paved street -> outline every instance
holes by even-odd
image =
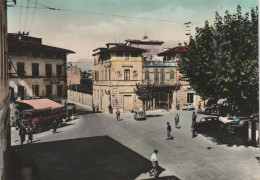
[[[134,120],[132,113],[121,114],[121,121],[117,123],[115,115],[109,115],[101,113],[91,113],[89,109],[81,107],[79,111],[79,119],[68,122],[67,126],[58,129],[58,133],[54,134],[50,131],[43,132],[34,136],[34,143],[52,142],[56,141],[89,137],[104,136],[108,136],[141,156],[149,161],[150,156],[154,149],[159,149],[158,159],[160,167],[164,169],[159,177],[176,177],[180,179],[194,180],[203,179],[220,179],[259,180],[259,165],[257,159],[260,155],[259,149],[251,146],[246,147],[242,145],[236,145],[231,142],[227,143],[222,143],[209,136],[208,137],[198,134],[196,138],[192,138],[191,125],[191,111],[184,112],[179,110],[180,122],[181,129],[174,129],[174,121],[175,111],[165,112],[161,110],[149,112],[147,120],[139,121]],[[174,140],[166,140],[166,124],[167,120],[172,125]],[[13,127],[12,129],[12,146],[20,144],[18,133]],[[135,179],[149,179],[150,177],[148,172],[138,174]],[[202,115],[198,115],[197,121],[199,120]],[[92,171],[93,169],[89,168],[85,171]]]

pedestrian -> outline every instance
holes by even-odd
[[[199,102],[198,109],[198,111],[201,111],[201,102]]]
[[[154,150],[154,152],[151,156],[152,170],[149,171],[150,176],[152,176],[157,177],[158,175],[158,169],[157,171],[158,167],[158,159],[157,158],[158,150]]]
[[[23,143],[25,140],[25,132],[22,127],[21,129],[20,127],[19,132],[19,134],[21,142],[21,145],[23,145]]]
[[[112,114],[113,114],[113,112],[111,104],[107,107],[109,108],[109,113]]]
[[[120,112],[118,108],[116,112],[117,121],[120,121]]]
[[[30,143],[28,142],[32,143],[33,139],[33,134],[32,129],[28,124],[28,138],[27,143]]]
[[[56,119],[52,122],[53,134],[56,133],[57,128],[57,124]]]
[[[92,105],[93,111],[94,114],[95,112],[95,104]]]
[[[171,124],[170,126],[169,122],[167,122],[167,139],[165,140],[173,139],[175,137],[171,136],[170,132],[171,134]]]
[[[99,106],[97,102],[96,110],[97,114],[99,111]]]
[[[196,119],[197,117],[195,113],[196,112],[193,112],[192,117],[192,124],[195,124],[196,123]]]
[[[178,114],[176,114],[175,119],[175,128],[179,128],[179,118]]]
[[[77,111],[75,106],[73,106],[73,115],[76,116],[77,115]]]

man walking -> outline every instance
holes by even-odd
[[[19,134],[21,142],[21,145],[23,145],[23,143],[25,140],[25,132],[21,127],[19,130]]]
[[[97,114],[99,111],[99,106],[97,102],[96,110]]]
[[[179,128],[179,118],[178,113],[175,117],[175,128]]]
[[[172,137],[170,133],[171,133],[171,124],[170,126],[169,122],[167,122],[167,139],[165,140],[173,139],[175,137]]]
[[[153,170],[149,171],[150,176],[152,176],[157,177],[158,175],[158,171],[157,170],[158,166],[158,162],[157,158],[158,150],[154,150],[154,152],[151,156],[152,169]]]
[[[195,124],[196,123],[196,119],[197,117],[195,113],[196,112],[193,112],[192,117],[192,124]]]
[[[117,121],[120,121],[120,112],[118,108],[116,112]]]
[[[95,104],[92,105],[93,113],[95,113]]]

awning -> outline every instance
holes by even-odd
[[[50,108],[52,109],[64,107],[62,105],[53,101],[49,99],[34,99],[30,100],[20,100],[16,102],[23,103],[27,104],[33,107],[33,109],[43,109]]]

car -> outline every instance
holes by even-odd
[[[199,132],[201,132],[209,130],[219,130],[221,127],[223,123],[224,122],[219,121],[218,117],[216,116],[205,116],[207,117],[202,117],[199,122],[196,122],[194,126],[195,130]]]
[[[134,114],[135,115],[133,115],[135,120],[145,120],[146,118],[144,110],[139,110],[135,109]]]
[[[195,108],[193,104],[189,103],[185,104],[183,104],[182,109],[183,110],[194,110]]]

